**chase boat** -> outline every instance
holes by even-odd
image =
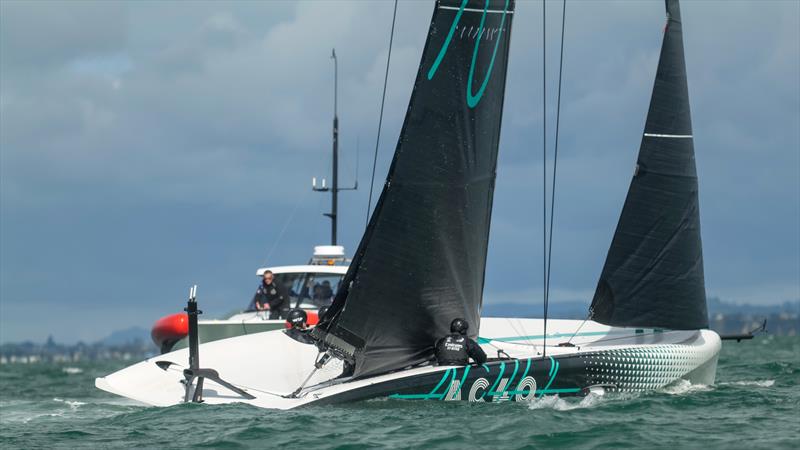
[[[308,316],[309,324],[314,325],[318,320],[317,311],[322,307],[329,307],[346,272],[349,262],[345,256],[344,247],[332,245],[315,246],[312,258],[304,265],[265,267],[257,269],[256,274],[260,279],[265,271],[269,270],[275,275],[275,283],[283,285],[290,296],[290,307],[304,309]],[[203,343],[243,335],[285,328],[284,319],[276,320],[269,319],[269,311],[257,311],[252,304],[246,309],[237,311],[222,319],[202,320],[198,323],[199,343]],[[155,322],[151,330],[151,338],[163,353],[188,346],[189,321],[186,313],[176,313],[162,318]]]
[[[95,381],[98,388],[152,405],[167,406],[192,401],[213,404],[236,402],[277,409],[372,398],[392,398],[412,400],[528,401],[546,395],[570,396],[656,389],[681,379],[704,384],[713,384],[721,341],[708,327],[700,234],[696,173],[678,0],[666,0],[667,18],[659,63],[636,168],[586,321],[524,319],[480,317],[486,257],[514,2],[510,0],[439,0],[436,4],[414,89],[390,170],[373,215],[330,309],[310,334],[316,344],[300,343],[281,331],[248,334],[162,354]],[[493,357],[483,365],[440,366],[433,363],[433,342],[447,334],[451,319],[464,317],[482,348]],[[190,294],[189,311],[190,341],[196,341],[196,302]]]

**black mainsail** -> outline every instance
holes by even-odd
[[[622,212],[591,306],[593,320],[613,326],[646,327],[673,329],[699,329],[708,327],[708,322],[699,217],[698,190],[684,54],[679,0],[666,0],[667,22],[654,86],[636,168]]]
[[[415,85],[391,166],[377,205],[333,305],[314,333],[318,340],[354,363],[356,378],[395,370],[429,360],[435,340],[449,332],[449,322],[457,316],[468,320],[473,337],[478,331],[499,141],[514,0],[439,0],[435,7]]]

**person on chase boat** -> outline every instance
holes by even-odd
[[[466,335],[468,328],[468,324],[464,319],[456,318],[451,323],[450,330],[452,334],[445,336],[437,341],[435,347],[435,354],[438,365],[467,365],[470,357],[478,364],[484,364],[487,358],[485,353],[477,343]]]
[[[287,291],[278,283],[274,282],[274,275],[272,271],[268,270],[263,273],[263,279],[256,292],[251,303],[257,311],[269,311],[269,319],[273,320],[278,319],[285,315],[285,311],[289,309],[289,296]]]

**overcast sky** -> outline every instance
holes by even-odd
[[[340,195],[340,240],[351,252],[362,235],[392,11],[392,2],[22,2],[0,1],[0,341],[43,340],[52,333],[58,341],[95,340],[128,325],[148,328],[158,317],[181,310],[189,284],[199,283],[199,299],[208,319],[246,305],[258,281],[256,267],[305,262],[314,246],[329,240],[329,195],[310,192],[310,177],[329,176],[333,70],[331,47],[339,55],[340,179],[352,183],[359,165],[359,190]],[[767,304],[800,298],[800,1],[686,1],[681,5],[700,189],[707,294],[731,301]],[[590,301],[622,206],[638,152],[665,23],[663,1],[568,1],[552,288],[554,301]],[[541,302],[541,205],[542,53],[541,2],[518,1],[514,24],[484,302]],[[380,190],[404,118],[434,2],[416,1],[400,2],[376,178]],[[554,106],[560,2],[548,2],[548,104]]]

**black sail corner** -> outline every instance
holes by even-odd
[[[436,4],[407,113],[383,190],[340,289],[324,321],[313,332],[322,345],[355,363],[355,377],[363,377],[400,369],[430,360],[435,340],[449,332],[449,324],[455,317],[467,320],[473,334],[478,332],[505,86],[510,35],[514,4],[513,0],[440,0]]]
[[[676,329],[700,329],[708,327],[698,200],[698,184],[693,143],[679,4],[677,0],[666,0],[667,20],[656,77],[636,168],[592,303],[592,317],[595,321],[613,326]]]

